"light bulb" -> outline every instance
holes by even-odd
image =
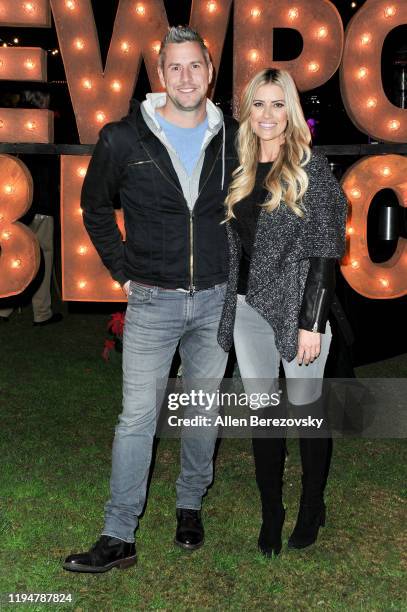
[[[33,131],[36,129],[36,123],[33,121],[30,121],[26,122],[25,126],[28,130]]]
[[[85,47],[85,43],[84,43],[83,39],[77,38],[74,42],[74,47],[75,45],[76,49],[81,50]]]
[[[66,0],[65,3],[66,8],[70,10],[75,10],[76,6],[75,1],[73,0]]]
[[[97,111],[95,114],[96,121],[99,123],[101,123],[105,121],[106,117],[105,113],[102,111]]]
[[[81,245],[81,247],[80,245],[77,251],[79,253],[77,254],[84,255],[88,252],[88,247]]]
[[[4,121],[2,120],[0,120],[0,129],[4,127]]]
[[[354,233],[354,228],[351,226],[349,226],[346,231],[348,235],[353,235]]]
[[[209,13],[213,13],[216,12],[217,8],[217,4],[215,1],[211,1],[207,3],[207,9]]]
[[[351,197],[355,199],[359,199],[361,197],[361,193],[360,189],[356,188],[354,188],[350,191]]]
[[[84,167],[79,167],[77,170],[77,175],[82,178],[85,177],[86,173],[87,173],[87,169]]]
[[[400,126],[400,122],[399,121],[394,119],[395,120],[391,120],[388,124],[388,126],[390,130],[394,131],[398,130]]]
[[[368,71],[366,67],[360,67],[357,72],[357,77],[361,80],[365,79],[367,77],[368,73]]]
[[[117,290],[121,289],[121,286],[119,282],[115,281],[112,284],[112,288],[113,290]]]
[[[317,62],[313,61],[308,64],[308,70],[311,72],[317,72],[319,69],[319,64]]]
[[[366,45],[370,43],[372,41],[372,37],[371,33],[367,32],[363,34],[360,39],[362,45]]]
[[[294,20],[298,18],[299,12],[297,8],[293,7],[288,12],[288,17],[290,20]]]
[[[386,166],[385,166],[380,169],[381,176],[388,177],[392,174],[391,169],[390,167]]]
[[[2,233],[2,238],[5,240],[9,240],[11,236],[11,232],[7,230],[4,230]]]
[[[14,193],[15,189],[14,185],[8,184],[7,183],[4,187],[4,192],[8,195]]]
[[[129,52],[130,48],[130,46],[128,42],[124,41],[121,44],[121,48],[122,52],[127,53]]]
[[[28,13],[33,13],[35,10],[35,5],[31,2],[24,2],[23,7],[24,10]]]
[[[92,83],[90,79],[86,78],[82,80],[82,84],[85,89],[89,89],[88,90],[92,88]]]
[[[158,56],[160,49],[161,45],[160,41],[154,41],[152,45],[153,52],[157,54]]]
[[[250,14],[252,18],[256,19],[260,17],[261,15],[261,10],[257,7],[255,7],[251,9]]]
[[[392,18],[390,17],[396,16],[395,15],[397,11],[395,6],[393,5],[389,6],[387,6],[384,10],[384,14],[385,18]]]
[[[135,8],[137,15],[142,16],[144,16],[146,11],[144,4],[138,3]]]
[[[251,62],[256,62],[258,61],[260,56],[258,51],[255,49],[251,49],[248,54],[248,57]]]
[[[111,89],[116,92],[119,92],[122,88],[122,86],[120,82],[116,80],[111,83]]]
[[[77,286],[78,284],[78,288],[83,289],[86,287],[87,283],[88,282],[84,280],[80,280],[79,282],[78,280]]]
[[[317,31],[317,37],[320,39],[325,39],[328,35],[328,30],[326,26],[321,26]]]
[[[12,268],[16,269],[20,267],[21,267],[22,263],[21,259],[13,259],[12,261],[11,259],[11,264],[10,264]]]
[[[360,268],[360,264],[358,260],[352,260],[351,265],[352,268],[354,269],[358,269]]]
[[[24,66],[28,69],[31,70],[35,68],[35,62],[30,58],[29,58],[24,62]]]
[[[376,107],[377,105],[377,99],[373,97],[369,97],[366,102],[366,104],[367,108],[372,109]]]
[[[381,278],[380,277],[379,282],[384,288],[388,288],[389,286],[389,280],[386,278]]]

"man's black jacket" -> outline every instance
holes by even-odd
[[[222,190],[223,136],[222,128],[207,146],[199,186],[199,196],[191,213],[188,207],[182,189],[166,148],[147,126],[137,103],[133,111],[121,121],[106,125],[101,131],[83,185],[81,200],[84,223],[94,245],[113,278],[122,284],[129,279],[166,288],[203,289],[225,281],[227,277],[227,243],[225,225],[220,224],[224,217],[224,202],[232,172],[238,164],[234,141],[237,125],[233,118],[225,117],[225,178]],[[115,220],[114,199],[119,194],[124,214],[126,238],[124,244]]]

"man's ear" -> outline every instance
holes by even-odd
[[[164,76],[163,71],[160,65],[159,67],[158,65],[157,70],[160,82],[164,90],[166,88]]]

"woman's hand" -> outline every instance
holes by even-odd
[[[312,363],[320,354],[321,342],[321,334],[318,332],[313,332],[302,329],[299,329],[298,338],[298,344],[297,361],[299,365]]]

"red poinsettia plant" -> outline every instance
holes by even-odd
[[[125,312],[117,312],[112,314],[108,323],[107,326],[110,336],[110,338],[105,339],[104,347],[103,349],[102,356],[105,361],[108,361],[110,357],[110,352],[114,349],[119,352],[122,352],[122,344],[124,324],[125,316]]]

